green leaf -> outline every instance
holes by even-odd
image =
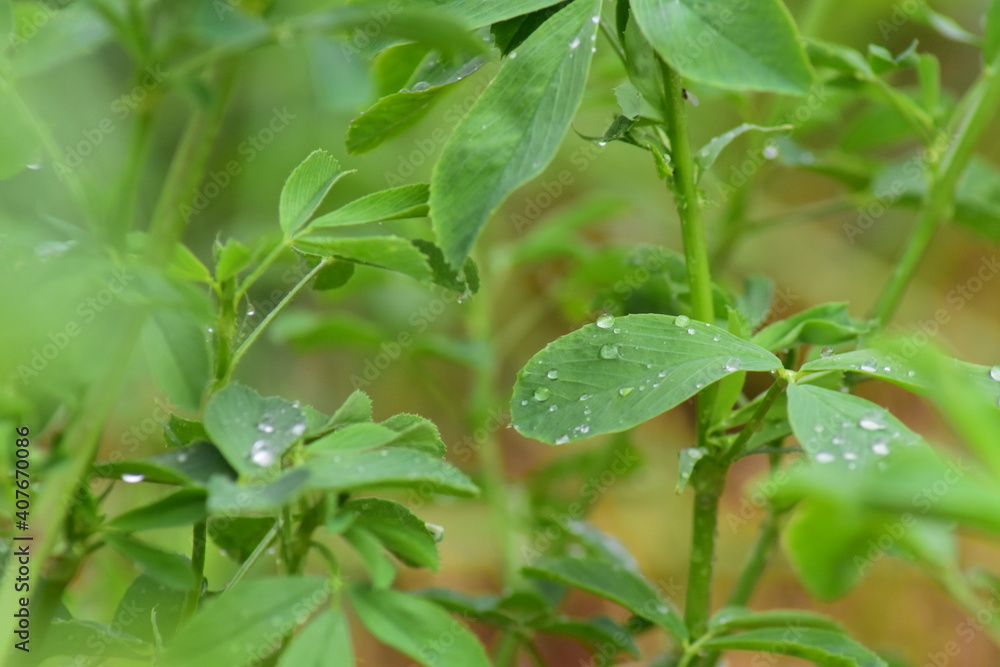
[[[157,635],[167,642],[172,638],[180,620],[186,595],[184,591],[169,588],[147,574],[140,574],[131,583],[119,602],[111,624],[120,628],[127,628],[130,634],[150,644],[155,644]]]
[[[443,457],[447,451],[436,425],[422,416],[404,413],[395,415],[383,421],[380,425],[396,431],[396,436],[390,443],[395,446],[404,446],[422,450]]]
[[[558,4],[562,0],[507,0],[499,3],[474,0],[410,0],[416,6],[442,9],[452,16],[466,23],[474,28],[482,27]]]
[[[737,137],[749,131],[757,131],[768,133],[787,131],[793,129],[793,125],[769,126],[763,126],[744,123],[735,128],[713,138],[695,154],[695,162],[697,169],[697,180],[700,180],[716,161],[720,153]]]
[[[123,659],[127,662],[137,661],[141,664],[149,664],[152,659],[152,645],[143,642],[131,632],[124,632],[123,627],[132,632],[131,622],[124,625],[107,625],[87,621],[58,619],[52,622],[45,640],[40,647],[36,645],[30,645],[32,657],[28,664],[73,664],[69,661],[81,661],[86,656],[108,662],[118,662],[110,659]],[[73,656],[62,661],[51,662],[45,659],[54,656]]]
[[[355,663],[347,617],[340,609],[326,609],[313,618],[306,627],[293,638],[277,663],[277,667],[328,667],[333,664],[342,667],[354,667]]]
[[[577,640],[598,650],[602,657],[610,658],[615,656],[608,655],[611,651],[628,653],[638,658],[640,654],[627,630],[607,617],[598,616],[584,621],[561,619],[544,623],[537,626],[537,630],[544,633],[569,637]]]
[[[378,147],[384,142],[397,136],[409,129],[422,119],[446,87],[435,87],[426,90],[398,92],[382,98],[351,122],[345,140],[347,150],[354,155],[368,152]]]
[[[350,238],[312,236],[297,239],[295,246],[305,252],[332,257],[387,269],[402,273],[424,282],[430,282],[433,275],[423,253],[408,240],[397,236],[354,237]]]
[[[252,258],[250,251],[241,243],[234,239],[230,239],[218,249],[216,260],[215,278],[219,283],[234,277],[249,265]]]
[[[993,63],[1000,54],[1000,2],[993,0],[990,5],[987,11],[985,33],[983,44],[984,60],[987,64]]]
[[[205,484],[212,476],[234,477],[236,472],[212,443],[199,442],[190,446],[174,450],[156,457],[140,460],[109,461],[97,462],[93,466],[94,476],[112,478],[128,477],[126,481],[142,481],[178,485]]]
[[[212,285],[213,281],[212,275],[208,269],[188,247],[182,243],[176,244],[169,268],[172,274],[181,279]],[[5,141],[2,145],[6,145]]]
[[[869,349],[862,349],[839,354],[826,356],[807,362],[800,367],[801,372],[840,371],[857,373],[879,378],[897,385],[909,391],[920,393],[928,388],[924,378],[918,378],[912,364],[900,356],[879,350]]]
[[[708,452],[707,448],[697,447],[688,447],[680,451],[679,456],[679,460],[678,481],[675,490],[676,493],[681,493],[689,481],[694,471],[697,464]]]
[[[332,416],[325,427],[330,428],[337,428],[353,424],[371,422],[373,410],[372,401],[365,393],[359,390],[354,390]]]
[[[148,575],[168,587],[180,590],[188,590],[194,588],[197,582],[189,561],[179,554],[167,552],[130,537],[124,533],[108,532],[104,534],[104,541]]]
[[[578,588],[616,603],[635,614],[665,628],[677,639],[683,641],[688,637],[687,629],[676,611],[663,601],[645,580],[628,570],[601,560],[562,557],[543,560],[522,570],[526,575],[551,581]]]
[[[223,665],[238,667],[257,663],[279,647],[281,638],[309,618],[310,614],[322,605],[329,595],[329,582],[321,577],[287,576],[257,579],[241,583],[204,603],[200,610],[180,628],[172,644],[168,646],[163,662],[164,667],[188,667],[192,665]]]
[[[339,162],[322,150],[316,150],[297,166],[285,183],[281,193],[279,207],[279,223],[286,236],[291,238],[307,222],[337,180],[351,172],[341,170]]]
[[[288,469],[274,480],[265,484],[241,484],[222,477],[215,477],[208,481],[208,489],[209,493],[207,507],[210,514],[224,517],[272,515],[297,499],[306,488],[309,476],[307,470],[301,467]]]
[[[347,284],[355,274],[356,266],[353,262],[336,260],[323,267],[317,275],[313,284],[313,289],[320,291],[325,291],[339,288]]]
[[[454,131],[435,166],[431,181],[430,206],[434,228],[446,258],[452,266],[460,266],[469,253],[476,237],[490,215],[514,189],[541,173],[554,156],[580,103],[589,70],[600,7],[600,0],[575,0],[548,20],[509,57],[503,63],[496,77]]]
[[[852,320],[847,311],[847,303],[829,303],[815,306],[764,328],[751,339],[753,343],[771,351],[779,350],[800,344],[825,345],[834,345],[856,339],[859,335],[867,331],[867,326]]]
[[[216,393],[209,401],[205,411],[204,425],[212,440],[233,467],[242,474],[257,472],[277,462],[287,449],[305,433],[306,419],[299,409],[283,399],[276,397],[263,398],[252,389],[240,384],[231,384]]]
[[[14,48],[12,60],[14,66],[13,79],[37,75],[63,63],[81,58],[111,38],[112,34],[110,23],[91,7],[77,4],[53,7],[40,3],[11,3],[15,12],[15,24],[21,28],[10,42]],[[142,80],[143,84],[155,87],[162,81],[163,73],[159,67],[153,66]]]
[[[457,271],[448,264],[441,249],[431,242],[419,239],[411,242],[423,252],[432,271],[434,283],[460,294],[464,297],[476,293],[479,287],[478,268],[471,257],[466,258],[461,271]]]
[[[201,489],[183,489],[161,500],[126,512],[116,517],[107,524],[109,528],[123,532],[130,532],[177,526],[192,525],[202,520],[207,516],[205,491]]]
[[[780,361],[770,353],[717,327],[682,316],[643,314],[616,318],[607,316],[555,341],[533,357],[519,373],[511,404],[513,425],[523,434],[551,444],[559,444],[599,434],[628,429],[674,407],[697,393],[706,386],[737,371],[770,371],[781,367]]]
[[[354,451],[312,458],[307,463],[309,474],[308,487],[315,490],[349,491],[373,488],[400,487],[404,488],[427,489],[437,493],[464,496],[475,496],[479,490],[464,474],[440,459],[424,452],[405,447],[394,448],[390,447],[378,450]]]
[[[210,519],[208,523],[208,533],[212,540],[229,558],[238,563],[246,561],[275,524],[274,516],[262,517],[221,516]]]
[[[921,445],[924,441],[881,406],[856,396],[806,384],[792,384],[787,388],[789,421],[795,436],[814,462],[827,465],[832,464],[850,469],[887,456],[896,448]]]
[[[162,309],[156,312],[147,320],[142,333],[144,348],[154,377],[173,403],[185,410],[196,411],[200,408],[202,396],[211,378],[211,358],[203,324],[199,319],[186,312]]]
[[[886,667],[886,663],[874,653],[855,642],[842,633],[829,630],[791,625],[787,627],[757,629],[730,636],[714,638],[704,643],[704,648],[718,650],[743,650],[791,656],[803,658],[823,667]]]
[[[785,610],[752,611],[743,607],[735,607],[729,606],[721,609],[713,615],[709,623],[709,627],[713,634],[729,634],[736,631],[765,628],[790,627],[798,626],[824,629],[837,632],[843,632],[842,626],[834,620],[819,614],[795,609]]]
[[[307,226],[306,231],[322,228],[366,224],[374,222],[407,218],[423,217],[427,215],[428,209],[429,186],[424,183],[402,186],[369,194],[353,201],[333,211],[315,219]]]
[[[365,568],[371,576],[372,586],[376,589],[385,589],[391,586],[396,576],[396,567],[385,553],[381,542],[374,534],[363,528],[358,527],[355,522],[342,533],[343,538],[351,544],[358,553]]]
[[[490,667],[491,663],[478,639],[469,631],[436,605],[416,596],[392,590],[377,590],[363,586],[351,586],[347,591],[353,608],[362,622],[375,637],[426,667]],[[448,637],[447,644],[441,640]]]
[[[342,507],[343,512],[355,512],[357,516],[353,525],[364,529],[379,539],[385,548],[410,567],[425,567],[437,572],[438,566],[438,556],[436,542],[425,523],[412,514],[405,506],[386,500],[375,498],[349,500]]]
[[[171,413],[167,422],[162,424],[164,438],[169,446],[181,448],[198,441],[208,440],[208,437],[201,422],[185,419],[173,413]]]
[[[736,8],[730,0],[644,0],[632,4],[633,15],[640,28],[657,52],[684,77],[730,90],[758,90],[792,94],[806,94],[813,81],[813,75],[793,21],[788,11],[779,0],[757,0]],[[703,35],[711,39],[706,45]]]
[[[309,444],[310,455],[324,454],[332,452],[341,452],[355,450],[367,450],[383,446],[396,438],[398,434],[393,430],[381,425],[369,423],[358,423],[349,425],[331,432]]]

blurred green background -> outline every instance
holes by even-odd
[[[285,395],[331,412],[358,386],[373,397],[376,420],[401,411],[422,414],[437,423],[457,465],[475,474],[482,437],[500,438],[506,473],[516,488],[546,462],[607,443],[605,436],[562,450],[526,440],[493,418],[469,417],[477,390],[471,368],[488,364],[497,397],[507,396],[518,369],[545,344],[595,317],[605,285],[590,262],[620,263],[624,250],[644,243],[681,250],[674,205],[647,155],[619,142],[600,148],[571,133],[546,175],[516,192],[493,218],[476,247],[484,284],[481,294],[463,301],[400,276],[362,269],[345,289],[302,295],[253,351],[236,378],[266,395]],[[235,81],[234,98],[210,157],[209,171],[220,175],[234,159],[240,169],[223,188],[202,185],[184,237],[190,249],[207,261],[214,238],[235,237],[248,244],[276,229],[278,195],[288,172],[315,148],[324,148],[357,173],[339,182],[322,210],[396,184],[425,181],[457,113],[467,107],[497,66],[489,65],[449,93],[418,126],[367,155],[348,155],[343,140],[350,120],[377,97],[368,63],[347,55],[336,39],[289,39],[246,56]],[[87,259],[61,260],[82,221],[56,165],[40,149],[29,146],[30,166],[0,182],[0,254],[9,279],[1,291],[0,371],[13,378],[4,390],[7,414],[33,414],[35,432],[48,431],[36,446],[47,447],[64,414],[54,407],[88,381],[109,355],[104,344],[120,322],[113,304],[22,394],[17,370],[47,336],[79,316],[91,267]],[[133,90],[127,57],[118,45],[82,49],[76,57],[21,81],[23,98],[66,156],[83,141],[93,148],[74,171],[100,211],[126,179],[128,138],[140,116],[128,101],[165,94],[146,163],[134,179],[140,227],[150,215],[191,101],[206,93],[195,85],[165,91],[153,71],[147,92]],[[715,278],[733,285],[754,274],[770,275],[776,286],[779,317],[825,301],[848,301],[853,315],[864,316],[884,281],[913,220],[912,209],[894,208],[856,239],[844,233],[860,212],[850,205],[838,212],[784,220],[739,238]],[[841,601],[824,605],[808,599],[780,554],[769,569],[752,606],[813,608],[840,618],[858,640],[875,649],[892,648],[916,665],[932,664],[951,641],[961,650],[947,664],[1000,665],[1000,652],[979,632],[968,632],[964,614],[914,569],[887,556],[875,564],[862,585]],[[678,450],[694,443],[694,410],[689,403],[627,434],[645,463],[627,478],[584,480],[595,493],[589,519],[629,547],[647,575],[681,605],[688,552],[690,495],[674,493]],[[991,365],[1000,359],[1000,289],[989,280],[958,307],[949,296],[999,250],[960,228],[940,231],[892,327],[909,333],[943,307],[950,317],[936,338],[965,360]],[[911,19],[908,0],[841,0],[819,17],[812,34],[863,50],[872,42],[898,54],[913,41],[940,58],[945,91],[962,92],[977,72],[979,52]],[[438,585],[475,593],[496,591],[500,551],[485,503],[444,499],[421,509],[421,517],[445,527],[441,574],[403,570],[402,587]],[[155,422],[167,408],[138,356],[102,438],[100,458],[150,456],[165,447]],[[723,503],[716,591],[721,601],[750,549],[762,511],[745,511],[746,490],[764,473],[763,462],[750,457],[736,467]],[[835,182],[816,174],[781,166],[780,156],[767,164],[748,203],[750,217],[761,220],[844,194]],[[133,575],[118,556],[104,552],[90,560],[72,587],[69,605],[78,616],[106,621]],[[625,80],[613,52],[600,47],[575,130],[584,135],[601,135],[617,110],[613,89]],[[922,401],[889,385],[864,386],[859,393],[880,403],[932,442],[956,447],[956,440]],[[689,109],[696,145],[742,122],[738,105],[727,95],[694,87],[700,105]],[[254,292],[250,327],[291,287],[276,270]],[[972,32],[980,33],[985,0],[958,0],[934,5]],[[406,665],[408,661],[360,633],[354,638],[364,665]],[[119,484],[106,509],[119,511],[159,497],[157,490]],[[571,642],[552,640],[542,646],[550,665],[577,665],[587,654]],[[1000,565],[996,544],[966,538],[966,564]],[[227,581],[237,566],[214,547],[206,571],[211,588]],[[724,178],[747,157],[748,144],[736,143],[715,168]],[[804,665],[790,658],[732,655],[730,665]],[[388,230],[431,239],[428,221],[385,224]],[[0,149],[21,150],[24,129],[0,127]],[[569,601],[577,612],[621,613],[580,594]],[[159,531],[154,541],[165,546],[187,543],[187,531]],[[274,10],[292,15],[323,2],[278,2]],[[712,238],[721,239],[719,206],[707,210]],[[860,121],[842,108],[821,108],[816,114],[841,114],[844,126]],[[18,17],[45,11],[45,5],[17,2]],[[562,227],[554,250],[546,244],[554,224]],[[789,1],[791,12],[802,17],[809,3]],[[83,20],[75,26],[76,37],[96,28]],[[1000,158],[992,135],[983,152]],[[496,414],[507,412],[503,402],[487,401]],[[572,176],[568,185],[557,184],[564,169]],[[405,333],[417,342],[394,347]],[[705,189],[711,199],[719,184],[709,181]],[[822,133],[805,141],[822,147]],[[568,495],[590,493],[582,484]]]

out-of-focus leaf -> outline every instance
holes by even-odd
[[[239,667],[256,663],[280,646],[280,639],[309,618],[311,612],[320,607],[329,595],[329,582],[321,577],[286,576],[257,579],[241,583],[219,596],[207,601],[179,630],[174,640],[168,647],[162,663],[165,667],[184,667],[215,664]],[[224,633],[226,641],[220,641],[220,633]]]
[[[292,173],[286,181],[281,193],[279,209],[279,219],[280,225],[286,236],[291,237],[306,223],[318,207],[336,181],[350,172],[341,169],[338,161],[324,151],[318,150],[310,154]]]
[[[171,553],[149,545],[122,533],[110,532],[104,534],[104,540],[110,546],[148,575],[167,586],[179,590],[189,590],[195,586],[195,577],[189,560],[179,554]]]

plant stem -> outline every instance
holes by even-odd
[[[676,206],[680,220],[689,285],[692,314],[697,320],[714,323],[714,314],[709,263],[698,191],[695,179],[695,165],[688,134],[682,78],[660,58],[659,63],[665,84],[663,106],[673,172],[672,181]],[[728,464],[711,455],[697,467],[692,483],[695,493],[692,539],[685,610],[685,622],[692,636],[697,637],[704,633],[710,612],[712,575],[719,498],[724,487]],[[714,391],[701,392],[698,399],[698,445],[707,449],[711,415],[714,403]]]
[[[277,520],[247,559],[241,565],[230,581],[227,583],[222,592],[223,595],[243,579],[252,567],[272,544],[277,537],[281,526],[281,521]]]
[[[206,555],[207,529],[207,521],[200,521],[193,526],[192,553],[192,568],[194,572],[196,581],[193,589],[187,592],[185,598],[181,615],[182,620],[188,618],[197,610],[201,597],[202,582],[204,575],[204,570]]]
[[[695,180],[695,165],[688,135],[682,77],[660,59],[665,85],[664,111],[667,125],[665,129],[670,142],[675,201],[680,220],[690,293],[692,313],[696,319],[706,322],[714,322],[711,276],[698,190]]]
[[[291,301],[319,272],[333,261],[332,256],[322,260],[296,284],[240,345],[233,355],[227,371],[229,375],[250,347],[266,328]]]
[[[493,520],[494,533],[499,543],[501,558],[501,584],[505,590],[510,588],[519,578],[520,559],[517,549],[516,526],[513,516],[510,496],[498,435],[483,426],[492,422],[491,413],[502,402],[496,392],[496,372],[499,362],[496,340],[493,335],[497,330],[492,321],[492,308],[494,301],[490,298],[489,287],[491,280],[483,280],[478,294],[471,301],[470,325],[472,335],[488,352],[487,358],[473,369],[474,374],[469,427],[473,432],[482,428],[486,433],[479,449],[479,466],[483,481],[485,496],[489,504]],[[480,266],[486,266],[486,262],[480,261]]]
[[[928,163],[929,181],[914,230],[902,255],[896,264],[874,307],[872,317],[877,327],[883,326],[890,320],[931,241],[939,223],[950,215],[955,187],[973,154],[977,143],[993,118],[1000,103],[1000,78],[996,75],[1000,63],[1000,57],[984,69],[957,107],[949,124],[953,129],[951,140],[946,147],[941,145],[949,136],[942,133],[924,152]]]

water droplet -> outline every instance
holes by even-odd
[[[600,349],[599,354],[602,359],[615,359],[619,357],[619,349],[617,345],[613,345],[605,344]]]
[[[614,328],[613,331],[614,334],[619,334],[621,333],[621,329],[619,328]]]
[[[546,374],[547,378],[552,379],[557,379],[559,375],[559,373],[557,369],[551,369]]]
[[[777,157],[779,153],[778,147],[773,144],[769,144],[764,148],[763,152],[763,156],[767,159],[771,160]]]
[[[910,377],[914,377],[915,375],[915,371],[911,370],[910,369],[907,373],[907,376]]]
[[[731,358],[725,363],[724,370],[729,373],[734,372],[738,370],[743,366],[740,360],[735,358]]]
[[[275,454],[268,447],[268,442],[262,439],[256,441],[252,446],[250,452],[250,459],[257,465],[263,467],[271,465],[275,460]]]
[[[621,387],[618,392],[621,397],[626,397],[634,391],[634,387]]]
[[[122,481],[129,483],[136,483],[141,482],[145,479],[143,474],[134,474],[126,473],[121,476]]]
[[[819,424],[815,424],[817,425],[814,425],[814,432],[818,433],[822,433],[825,430],[823,426]]]
[[[592,23],[596,25],[597,24],[600,22],[600,18],[599,15],[596,15],[591,18]]]
[[[579,398],[580,401],[585,401],[591,398],[593,396],[590,394],[583,393]]]
[[[657,377],[662,378],[664,378],[666,375],[667,373],[664,369],[657,374]]]
[[[990,376],[992,380],[996,381],[1000,381],[1000,364],[993,366],[990,370]]]
[[[606,313],[600,316],[596,321],[596,325],[600,328],[604,329],[608,329],[612,327],[614,323],[615,319],[613,315]]]
[[[586,424],[582,424],[577,427],[580,433],[585,434],[589,433],[590,427],[590,426]]]
[[[508,58],[511,59],[511,60],[516,58],[517,56],[517,52],[515,51],[513,51],[509,53]]]
[[[872,444],[871,447],[872,452],[880,456],[884,456],[889,454],[889,449],[888,444],[885,440],[881,440]]]
[[[263,422],[258,423],[257,428],[263,433],[274,433],[274,426],[266,421],[261,421]]]
[[[555,442],[555,444],[560,445],[564,444],[570,441],[568,435],[561,435]]]
[[[695,329],[691,328],[689,328],[688,327],[687,332],[690,335],[694,335],[695,333]]]
[[[833,353],[833,348],[830,346],[824,346],[822,349],[821,353],[821,357],[824,358],[831,356]]]
[[[831,440],[831,444],[838,446],[842,445],[846,442],[845,441],[843,437],[838,435],[839,436],[834,436]]]
[[[188,453],[186,452],[182,452],[178,453],[177,458],[178,462],[183,463],[187,461],[188,457]]]
[[[307,426],[305,422],[299,422],[292,426],[291,431],[292,434],[297,437],[302,435],[305,433]]]
[[[534,400],[539,402],[543,402],[549,399],[551,395],[551,391],[547,388],[543,387],[539,387],[534,391],[533,396]]]
[[[527,401],[526,399],[521,401],[521,405],[524,406],[528,404],[528,399]]]
[[[690,322],[690,318],[684,315],[679,315],[675,317],[674,324],[679,327],[686,327]]]
[[[870,431],[882,430],[886,428],[886,425],[880,421],[877,415],[862,417],[857,424],[863,429]]]
[[[413,85],[412,91],[419,92],[427,90],[430,88],[430,84],[427,82],[419,82]]]
[[[817,463],[826,464],[834,461],[835,457],[831,452],[822,451],[815,454],[814,458]]]
[[[549,407],[549,413],[554,412],[558,410],[558,405],[554,404]]]
[[[843,458],[846,460],[851,461],[857,460],[857,454],[853,452],[848,451],[843,454]]]
[[[720,340],[720,336],[714,336],[713,339],[714,342],[719,342]]]
[[[871,373],[877,371],[878,367],[878,363],[876,359],[872,358],[862,363],[860,369],[863,371]]]
[[[574,37],[574,38],[569,44],[569,48],[574,50],[578,48],[580,44],[580,40],[579,37]]]

